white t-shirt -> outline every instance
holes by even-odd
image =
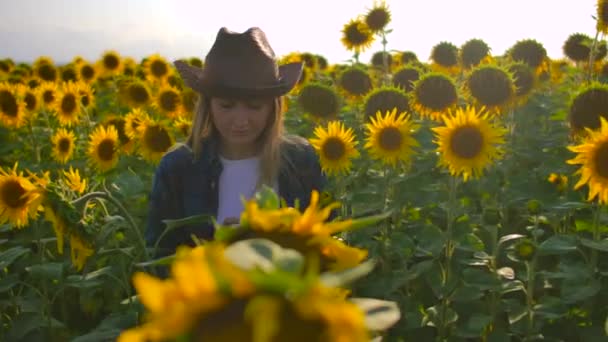
[[[260,173],[260,158],[256,156],[250,158],[234,160],[230,160],[220,156],[223,167],[219,180],[219,191],[217,221],[221,225],[226,218],[233,217],[239,219],[244,208],[241,197],[244,196],[245,200],[249,200],[254,196]],[[274,181],[274,190],[278,192],[278,184]]]

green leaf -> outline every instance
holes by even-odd
[[[295,274],[299,273],[302,269],[305,261],[302,255],[297,250],[284,248],[272,241],[265,239],[259,239],[255,238],[236,242],[228,246],[225,251],[225,256],[234,264],[246,270],[250,270],[259,269],[265,272],[270,273],[276,270],[279,270]]]
[[[559,255],[568,253],[576,250],[577,246],[577,239],[575,236],[567,235],[556,235],[549,238],[539,245],[539,251],[540,255]]]
[[[481,291],[500,288],[501,284],[500,280],[494,274],[489,272],[489,271],[476,268],[468,268],[462,271],[463,278],[461,279],[467,284],[476,288]]]
[[[52,280],[61,279],[63,275],[63,263],[51,262],[46,262],[48,263],[34,265],[26,267],[26,271],[28,271],[33,278],[37,279],[41,279]]]
[[[464,327],[460,330],[458,335],[462,337],[473,338],[478,337],[482,335],[486,328],[492,321],[492,316],[479,313],[474,313],[469,319]]]
[[[502,284],[500,294],[503,295],[512,292],[520,291],[524,292],[525,291],[525,287],[523,283],[519,280],[512,280],[514,281],[505,282]]]
[[[0,293],[3,293],[8,291],[13,287],[19,283],[19,278],[17,274],[13,273],[12,273],[1,279],[0,280]]]
[[[536,316],[542,317],[548,320],[558,319],[567,315],[568,313],[568,306],[559,298],[546,295],[540,299],[540,303],[534,306],[534,311]]]
[[[496,273],[505,279],[512,280],[515,278],[515,272],[512,268],[508,267],[502,267],[496,271]]]
[[[586,283],[582,283],[580,280],[574,279],[562,282],[561,293],[561,299],[567,304],[572,304],[584,301],[596,295],[600,291],[601,287],[600,282],[596,279],[591,279]]]
[[[452,301],[457,302],[471,302],[479,299],[483,297],[483,292],[479,290],[479,288],[472,286],[465,285],[460,287],[459,287],[454,291],[450,297]]]
[[[205,223],[213,223],[213,216],[205,214],[195,215],[183,218],[177,219],[165,220],[161,221],[166,224],[166,230],[170,231],[177,228],[188,225],[198,224]]]
[[[608,252],[608,239],[604,239],[599,241],[595,241],[590,239],[585,238],[581,238],[581,243],[585,246],[591,249],[597,250],[603,252]]]
[[[376,262],[374,260],[370,259],[352,268],[348,269],[338,272],[325,272],[319,276],[320,282],[327,286],[332,287],[336,287],[343,286],[363,277],[373,270],[375,266]]]
[[[18,258],[30,252],[30,250],[21,246],[18,246],[11,248],[0,253],[0,269],[3,269],[9,266]]]
[[[366,217],[353,220],[351,225],[349,226],[347,230],[351,231],[366,227],[377,224],[378,223],[384,220],[389,217],[392,213],[392,211],[387,211],[387,212],[380,214]]]
[[[42,315],[38,312],[21,312],[11,323],[11,327],[6,336],[5,335],[7,341],[24,341],[29,334],[39,329],[47,327],[50,328],[60,328],[65,326],[62,323],[52,317],[47,317]]]
[[[470,233],[463,236],[457,240],[457,244],[456,248],[467,251],[476,252],[483,251],[485,246],[482,240],[473,233]]]
[[[519,239],[525,237],[525,235],[517,234],[510,234],[501,237],[498,242],[498,246],[500,246],[505,243],[512,240]]]
[[[441,253],[443,249],[446,238],[444,233],[440,229],[435,226],[427,225],[423,229],[417,236],[418,243],[417,248],[418,252],[426,256],[435,256]]]
[[[144,184],[139,176],[136,172],[131,169],[128,169],[117,176],[116,180],[114,180],[111,186],[124,198],[128,198],[134,196],[142,194],[145,190]]]
[[[386,301],[373,298],[352,298],[348,299],[355,304],[365,312],[365,324],[369,331],[382,331],[387,329],[394,325],[401,317],[399,308],[398,308],[397,303],[390,301]]]
[[[443,326],[448,326],[455,323],[458,319],[458,314],[454,310],[449,307],[446,308],[445,312],[445,316],[442,316],[443,310],[442,306],[440,304],[433,306],[426,309],[426,313],[425,322],[428,325],[436,327]]]
[[[218,225],[215,230],[214,235],[214,239],[218,241],[229,242],[234,241],[235,237],[236,238],[250,229],[240,226],[228,226]]]
[[[144,267],[160,265],[170,265],[175,258],[175,255],[170,255],[160,258],[143,262],[138,263],[134,264],[139,267]]]
[[[263,185],[262,189],[255,194],[255,199],[259,206],[263,209],[267,209],[272,210],[280,208],[280,199],[278,195],[274,191],[274,190],[266,185]]]
[[[576,209],[581,209],[585,208],[590,207],[590,203],[580,202],[567,202],[552,207],[555,209],[569,210]]]

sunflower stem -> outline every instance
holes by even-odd
[[[28,120],[28,128],[30,135],[30,137],[32,142],[32,146],[36,158],[36,162],[39,164],[41,161],[40,149],[37,143],[36,142],[36,138],[33,131],[33,128],[31,120]]]
[[[452,239],[453,231],[452,233],[456,199],[457,178],[453,176],[449,176],[449,188],[447,210],[446,234],[447,236],[445,248],[445,265],[443,273],[443,284],[441,303],[441,320],[439,330],[439,337],[442,341],[447,339],[447,332],[448,328],[446,323],[446,319],[449,307],[448,290],[450,278],[452,276],[451,271],[451,262],[454,248]]]
[[[535,275],[535,271],[537,259],[536,252],[532,259],[532,260],[525,262],[527,273],[526,300],[527,316],[527,320],[526,341],[531,340],[531,335],[533,334],[534,326],[534,311],[533,307],[534,303],[534,290],[536,278]],[[536,247],[537,244],[537,235],[535,232],[539,226],[539,216],[537,213],[534,217],[534,228],[532,232],[533,240]]]
[[[593,75],[593,65],[595,61],[595,56],[598,39],[600,31],[601,30],[597,29],[591,49],[589,59],[587,81],[587,83],[591,83]]]
[[[599,204],[597,199],[594,204],[594,214],[592,230],[593,236],[593,241],[597,243],[600,239],[601,234],[600,233],[600,227],[599,220],[602,207]],[[596,249],[592,249],[591,254],[591,269],[595,274],[596,270],[598,261],[598,252]]]
[[[389,65],[386,47],[387,46],[386,31],[382,29],[381,34],[383,50],[383,56],[382,54],[383,63],[383,70],[382,85],[384,85],[388,84],[389,72]]]
[[[108,201],[118,208],[121,213],[122,213],[129,223],[130,226],[136,235],[139,241],[145,257],[145,260],[149,260],[149,254],[147,250],[145,241],[143,235],[140,230],[133,218],[123,205],[121,204],[119,200],[114,197],[108,192],[100,191],[88,193],[77,199],[71,202],[74,205],[79,205],[85,203],[85,204],[90,200],[96,198],[100,198]]]

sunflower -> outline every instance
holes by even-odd
[[[409,115],[403,112],[398,115],[395,108],[392,112],[388,112],[383,116],[381,112],[377,112],[375,120],[372,116],[370,123],[365,124],[367,136],[365,148],[369,150],[370,154],[374,159],[379,159],[384,163],[394,167],[399,160],[408,163],[413,152],[413,147],[419,145],[412,135],[418,128],[410,119]]]
[[[391,111],[396,108],[398,112],[409,112],[410,110],[409,101],[407,95],[403,89],[390,86],[384,86],[377,88],[368,94],[364,100],[364,110],[365,118],[373,117],[378,111],[383,112]]]
[[[57,249],[58,253],[61,255],[63,254],[64,246],[64,236],[67,230],[67,224],[63,217],[61,217],[51,205],[49,205],[44,207],[44,212],[45,220],[50,222],[54,231],[56,237]]]
[[[23,176],[23,172],[17,170],[17,162],[12,169],[7,171],[0,167],[0,224],[8,223],[18,228],[26,227],[30,219],[35,219],[38,214],[40,204],[44,197],[42,191],[29,179]]]
[[[167,85],[163,85],[159,90],[155,97],[155,105],[157,109],[158,109],[168,117],[173,118],[178,117],[183,112],[183,108],[179,91],[175,87]]]
[[[145,71],[141,68],[138,67],[138,65],[133,58],[129,57],[127,57],[123,59],[122,64],[122,75],[129,77],[134,77],[136,74],[141,72],[143,75],[142,79],[146,79]]]
[[[112,125],[117,131],[120,145],[121,149],[127,153],[131,151],[133,146],[133,142],[129,136],[125,132],[126,121],[124,117],[115,115],[109,115],[104,121],[104,125],[107,126]]]
[[[55,113],[61,125],[71,126],[79,122],[81,113],[81,96],[78,84],[72,82],[64,83],[55,103]]]
[[[356,53],[360,53],[369,48],[374,40],[374,36],[372,32],[365,22],[362,19],[359,18],[355,19],[351,19],[344,27],[342,31],[343,36],[341,40],[346,49],[352,51]]]
[[[118,74],[122,70],[123,66],[123,62],[120,55],[115,51],[105,51],[98,62],[98,64],[104,76],[110,76]]]
[[[144,81],[134,78],[125,81],[120,83],[119,90],[119,96],[122,101],[132,108],[139,108],[147,106],[151,102],[152,98],[151,92],[148,86]]]
[[[94,107],[95,103],[95,97],[93,89],[92,89],[90,84],[81,81],[78,84],[79,93],[80,97],[80,102],[83,107],[83,108],[88,109]]]
[[[87,62],[78,63],[76,68],[78,73],[78,78],[82,81],[86,83],[91,84],[94,82],[98,75],[97,70],[94,66]]]
[[[596,25],[598,31],[603,33],[606,34],[608,33],[608,1],[604,0],[598,0],[597,3],[597,21]]]
[[[485,107],[490,111],[494,113],[498,112],[511,103],[514,98],[516,92],[515,87],[515,83],[512,76],[508,71],[501,67],[493,65],[482,65],[473,69],[465,81],[466,87],[470,94],[479,105]]]
[[[568,187],[568,177],[565,175],[558,174],[554,173],[551,173],[547,179],[550,183],[554,184],[558,192],[564,192]]]
[[[543,63],[547,57],[547,52],[543,45],[537,41],[533,39],[525,39],[516,42],[508,51],[507,53],[510,58],[515,61],[520,61],[527,64],[531,67],[536,71]]]
[[[78,74],[76,70],[74,65],[68,64],[69,65],[65,65],[60,68],[60,79],[64,82],[77,82],[78,80]]]
[[[47,109],[54,109],[59,95],[58,92],[58,87],[56,83],[52,82],[42,82],[39,87],[40,94],[43,106]]]
[[[54,64],[53,60],[48,57],[42,56],[35,61],[33,66],[34,68],[34,74],[42,81],[51,82],[55,82],[58,78],[58,73],[57,69]]]
[[[606,108],[608,108],[608,85],[598,83],[594,82],[576,93],[570,105],[570,109],[568,117],[569,123],[571,128],[574,133],[585,133],[586,128],[594,130],[600,128],[600,117],[607,119],[608,115]]]
[[[182,136],[187,137],[190,135],[192,127],[192,121],[183,117],[179,117],[177,120],[173,121],[173,124],[176,129],[180,132]]]
[[[574,187],[575,191],[587,183],[589,190],[587,201],[592,201],[597,197],[599,203],[604,204],[608,203],[608,123],[604,117],[600,117],[600,127],[596,130],[586,129],[588,134],[580,144],[575,146],[569,146],[568,149],[577,154],[575,158],[567,161],[568,164],[581,164],[580,168],[574,173],[582,176]]]
[[[386,63],[387,71],[391,70],[394,62],[393,57],[389,52],[383,51],[376,51],[372,56],[371,61],[371,65],[380,70],[384,70],[385,61]]]
[[[173,145],[174,141],[167,128],[160,123],[152,120],[148,120],[139,125],[138,130],[141,146],[140,152],[143,158],[148,161],[154,163],[158,163],[162,157],[169,149]]]
[[[88,258],[94,254],[94,250],[91,244],[88,242],[81,236],[74,232],[70,233],[70,243],[71,257],[72,263],[78,271],[82,270]]]
[[[342,123],[338,121],[332,121],[328,123],[327,129],[321,126],[316,127],[314,131],[315,138],[310,139],[311,144],[316,150],[319,155],[322,168],[325,172],[331,175],[336,175],[348,172],[352,164],[352,159],[358,157],[359,153],[356,148],[356,144],[354,133],[351,128],[346,129]]]
[[[389,9],[385,1],[381,1],[379,2],[375,1],[373,7],[366,13],[365,18],[365,22],[371,31],[375,33],[383,31],[391,20],[391,14]]]
[[[458,100],[458,92],[454,81],[448,76],[442,73],[436,72],[432,72],[424,75],[417,81],[415,82],[413,91],[411,92],[412,106],[420,115],[429,117],[434,120],[440,120],[442,114],[445,113],[456,105]]]
[[[199,97],[198,92],[197,92],[190,88],[185,88],[181,93],[182,106],[183,106],[185,112],[189,114],[191,114],[195,112],[197,101],[198,103]]]
[[[443,116],[444,126],[432,128],[435,134],[438,151],[440,155],[439,165],[447,167],[452,175],[458,177],[462,176],[465,182],[471,178],[479,178],[484,170],[495,160],[501,157],[503,153],[498,145],[504,143],[503,137],[505,130],[492,124],[489,120],[488,113],[482,109],[478,111],[470,105],[465,108],[458,108],[455,112]]]
[[[404,66],[395,72],[393,76],[393,86],[403,89],[407,94],[414,89],[414,83],[420,79],[421,71],[420,69],[414,66]]]
[[[465,69],[469,69],[476,66],[482,62],[485,58],[489,57],[490,49],[488,45],[484,41],[480,39],[470,39],[461,46],[460,53],[460,59],[462,64]]]
[[[25,109],[28,113],[33,114],[40,108],[41,104],[40,93],[38,89],[30,87],[26,85],[19,85],[17,88],[17,93],[21,94],[25,103]]]
[[[314,82],[306,84],[302,87],[298,95],[297,101],[302,110],[317,119],[332,119],[336,117],[340,109],[340,100],[337,93],[332,87],[319,83]]]
[[[432,48],[431,57],[432,63],[432,68],[437,71],[452,74],[456,73],[458,70],[458,48],[453,44],[449,42],[440,42]]]
[[[166,82],[167,78],[171,73],[171,70],[166,60],[158,54],[153,55],[148,57],[143,64],[144,69],[148,80],[152,82],[161,83]]]
[[[372,88],[372,82],[371,78],[367,72],[361,67],[354,66],[354,67],[345,68],[344,70],[340,71],[338,78],[338,84],[343,91],[349,96],[353,98],[359,98],[366,95]]]
[[[7,127],[19,128],[25,124],[26,120],[26,104],[22,96],[19,96],[17,88],[6,83],[0,83],[0,123]]]
[[[68,171],[63,170],[63,174],[65,178],[66,183],[70,189],[79,194],[81,194],[86,190],[87,182],[85,178],[81,178],[78,168],[74,170],[71,165]]]
[[[419,63],[418,57],[417,57],[416,53],[415,53],[411,51],[404,51],[403,53],[402,51],[398,59],[402,65],[413,64]]]
[[[139,136],[138,127],[143,123],[151,120],[147,113],[143,110],[135,108],[125,116],[125,134],[131,139],[137,139]]]
[[[59,128],[57,132],[53,135],[51,139],[52,145],[52,157],[57,161],[65,164],[72,156],[74,151],[75,145],[75,137],[74,133],[63,128]]]
[[[88,155],[90,160],[94,167],[103,172],[113,168],[118,163],[118,152],[119,142],[118,133],[114,126],[107,126],[109,127],[98,126],[91,134],[89,138]]]
[[[584,62],[589,60],[590,52],[591,48],[592,40],[588,35],[581,33],[575,33],[571,34],[565,42],[562,48],[565,55],[570,59],[575,62]]]
[[[536,74],[534,72],[527,64],[521,63],[516,63],[509,66],[508,71],[513,74],[515,90],[515,96],[520,99],[527,97],[533,90],[537,80]]]

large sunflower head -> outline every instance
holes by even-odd
[[[75,145],[75,137],[74,133],[63,128],[59,128],[55,134],[51,137],[52,149],[52,157],[57,161],[61,163],[66,163],[72,156],[74,151]]]
[[[57,83],[53,82],[42,82],[39,87],[40,94],[43,106],[48,109],[54,109],[56,103],[59,96]]]
[[[129,138],[134,140],[139,138],[139,134],[138,130],[139,126],[148,121],[151,120],[147,112],[141,109],[136,108],[131,111],[126,115],[125,120],[125,133]]]
[[[410,109],[408,97],[404,90],[400,88],[392,86],[383,86],[375,89],[366,96],[364,102],[364,110],[365,118],[371,118],[379,111],[383,113],[390,111],[396,108],[397,112],[409,112]]]
[[[35,61],[33,66],[34,68],[34,73],[41,81],[54,82],[58,79],[58,72],[56,67],[52,59],[48,57],[42,56]]]
[[[370,47],[374,39],[374,36],[372,32],[365,22],[360,18],[352,19],[344,26],[342,32],[343,35],[341,40],[346,49],[354,52],[359,53]]]
[[[144,63],[144,70],[149,81],[163,83],[171,73],[171,69],[166,59],[158,54],[153,55],[148,57]]]
[[[482,65],[473,69],[465,81],[467,90],[477,103],[482,106],[493,112],[498,112],[507,105],[514,99],[515,91],[515,84],[512,76],[508,71],[501,67],[494,65]]]
[[[155,105],[157,109],[170,118],[174,118],[180,116],[183,110],[181,98],[179,90],[172,86],[164,85],[158,91],[155,97]]]
[[[123,116],[114,115],[110,115],[105,118],[103,125],[108,126],[114,126],[118,134],[118,139],[122,150],[126,152],[130,152],[133,146],[133,142],[125,132],[126,121]]]
[[[605,34],[608,34],[608,1],[604,0],[598,0],[597,3],[597,30]]]
[[[574,188],[577,189],[587,184],[589,188],[588,201],[592,201],[597,197],[599,203],[604,204],[608,203],[608,123],[604,117],[600,117],[600,128],[596,130],[587,129],[587,135],[580,145],[572,146],[568,147],[571,151],[577,153],[576,157],[566,162],[570,164],[581,165],[579,170],[574,173],[582,176]]]
[[[576,93],[571,102],[568,118],[570,126],[574,133],[585,133],[586,128],[594,130],[600,128],[600,117],[608,118],[608,111],[605,109],[608,108],[608,85],[597,83],[592,83]]]
[[[465,69],[468,69],[476,66],[489,56],[490,50],[489,46],[481,39],[470,39],[461,46],[460,53],[460,59],[462,64]]]
[[[513,76],[515,88],[516,89],[515,96],[520,99],[527,97],[533,90],[537,80],[537,77],[532,68],[526,64],[521,62],[519,63],[515,63],[509,66],[508,70]]]
[[[327,128],[320,126],[316,127],[314,133],[315,137],[310,139],[311,144],[316,150],[319,156],[322,169],[328,174],[333,175],[338,175],[343,173],[347,173],[350,169],[352,164],[352,159],[358,157],[359,153],[356,147],[355,135],[351,128],[345,128],[342,122],[338,121],[332,121],[328,123]]]
[[[88,152],[88,156],[91,163],[95,168],[102,172],[112,169],[117,164],[119,155],[119,140],[118,133],[115,127],[111,125],[106,127],[102,125],[100,125],[92,132],[89,138]]]
[[[24,176],[22,171],[17,171],[17,164],[16,162],[12,170],[6,170],[0,167],[0,224],[8,223],[18,228],[22,228],[28,225],[30,219],[35,219],[38,214],[40,204],[44,196],[42,191],[36,184],[36,182]]]
[[[87,62],[83,62],[78,64],[77,63],[76,69],[78,73],[78,78],[82,81],[87,83],[90,84],[94,82],[98,74],[97,70],[95,66]]]
[[[456,105],[458,101],[458,92],[454,81],[448,76],[442,73],[436,72],[432,72],[424,75],[414,83],[414,88],[411,94],[412,106],[420,115],[429,117],[434,120],[439,120],[444,112],[445,113]]]
[[[458,177],[462,177],[465,182],[472,178],[479,178],[485,169],[495,160],[501,157],[503,153],[499,146],[503,143],[504,128],[497,126],[491,122],[487,113],[482,109],[478,111],[473,107],[459,108],[453,113],[444,116],[444,126],[432,128],[435,134],[437,149],[440,155],[439,165],[447,167],[451,175]]]
[[[547,57],[547,52],[543,45],[537,41],[533,39],[525,39],[516,42],[508,51],[508,55],[512,60],[516,61],[520,61],[527,64],[531,67],[536,70],[541,66]]]
[[[25,124],[27,118],[26,113],[26,104],[21,93],[19,94],[16,86],[10,85],[7,83],[0,83],[0,123],[7,127],[19,128]]]
[[[119,98],[129,106],[133,108],[139,108],[147,106],[152,101],[152,95],[147,83],[143,81],[136,78],[131,78],[120,83],[119,90]]]
[[[396,110],[384,114],[377,112],[375,120],[372,116],[371,123],[365,124],[367,137],[365,147],[369,151],[372,158],[380,160],[384,163],[394,167],[398,161],[408,163],[413,153],[413,147],[418,146],[417,141],[413,138],[413,134],[419,128],[411,120],[409,115],[403,112],[398,115]]]
[[[69,83],[64,83],[61,90],[58,95],[57,101],[55,103],[55,113],[61,125],[71,126],[78,123],[80,119],[82,102],[81,104],[81,95],[79,85],[70,81]]]
[[[375,1],[373,7],[366,13],[365,18],[365,22],[369,28],[373,33],[383,31],[391,20],[391,14],[388,6],[385,1]]]
[[[169,149],[173,145],[174,141],[172,136],[167,128],[159,122],[151,120],[144,121],[138,128],[138,131],[140,139],[140,153],[144,159],[152,163],[158,163],[162,157]]]
[[[112,76],[117,74],[121,72],[123,67],[123,62],[121,57],[119,53],[115,51],[110,50],[103,53],[98,63],[104,76]]]
[[[458,48],[453,44],[449,42],[443,42],[439,43],[432,48],[431,57],[432,63],[432,67],[436,70],[442,72],[452,74],[458,71]]]
[[[588,35],[581,33],[575,33],[571,34],[565,42],[562,48],[565,55],[570,59],[575,62],[581,62],[588,61],[590,55],[592,40]]]
[[[343,91],[351,97],[355,98],[359,98],[366,95],[372,88],[372,80],[366,70],[361,67],[357,66],[353,66],[344,69],[339,72],[338,79],[338,84]]]
[[[331,119],[336,117],[340,109],[340,100],[338,95],[332,87],[320,83],[312,82],[314,83],[309,83],[303,86],[300,91],[297,98],[298,104],[304,112],[309,114],[315,118],[320,119]]]
[[[421,71],[418,67],[411,65],[406,65],[400,69],[395,72],[393,76],[393,85],[402,89],[407,93],[408,93],[414,89],[414,83],[420,79]]]
[[[25,103],[25,109],[29,114],[33,114],[38,111],[41,106],[41,102],[40,93],[38,88],[32,88],[26,85],[21,84],[17,86],[17,92],[23,99]]]

